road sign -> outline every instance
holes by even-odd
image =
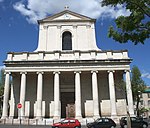
[[[18,109],[22,108],[22,104],[20,103],[18,103],[17,106]]]

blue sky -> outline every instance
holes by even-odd
[[[54,14],[64,10],[64,5],[68,5],[70,10],[97,19],[96,26],[96,34],[97,44],[100,49],[105,50],[120,50],[127,49],[129,53],[129,57],[133,59],[131,66],[136,65],[141,70],[143,80],[150,86],[150,61],[149,57],[150,53],[150,39],[146,40],[144,45],[140,44],[139,45],[135,45],[130,42],[123,44],[118,43],[107,37],[107,31],[110,25],[114,25],[114,19],[120,15],[128,15],[130,11],[126,11],[123,7],[119,6],[117,10],[110,7],[104,8],[100,7],[99,2],[102,0],[82,0],[78,1],[74,0],[0,0],[0,66],[3,66],[3,62],[6,58],[8,52],[12,52],[33,51],[37,48],[38,38],[38,26],[35,21],[41,19],[49,15]]]

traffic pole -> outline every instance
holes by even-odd
[[[19,103],[17,105],[18,110],[19,122],[19,128],[21,128],[21,111],[22,105],[23,104]]]

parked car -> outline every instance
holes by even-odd
[[[97,120],[91,123],[88,123],[87,126],[89,128],[115,128],[116,126],[116,124],[112,119],[108,118],[98,118]]]
[[[131,123],[131,127],[134,128],[147,128],[148,127],[148,123],[142,119],[140,118],[134,117],[130,117]],[[120,120],[120,126],[123,128],[127,128],[127,117],[122,117]]]
[[[81,128],[81,124],[80,123],[77,119],[71,118],[67,118],[61,121],[62,122],[54,123],[52,126],[52,128]]]

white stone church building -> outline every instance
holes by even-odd
[[[38,21],[39,27],[39,36],[37,49],[33,52],[10,52],[7,54],[7,58],[4,62],[6,67],[5,70],[6,77],[5,78],[5,85],[2,116],[2,119],[13,119],[18,118],[19,114],[17,107],[18,102],[22,104],[20,111],[20,115],[22,119],[41,119],[46,118],[59,119],[67,117],[74,117],[78,119],[85,118],[112,117],[118,117],[126,115],[127,111],[129,111],[130,115],[134,115],[133,100],[130,79],[130,67],[131,59],[129,58],[127,50],[121,50],[117,51],[109,50],[104,51],[98,48],[96,44],[95,31],[95,24],[96,20],[76,13],[68,10],[65,10],[61,12]],[[120,89],[114,84],[124,79],[126,83],[126,92]]]

